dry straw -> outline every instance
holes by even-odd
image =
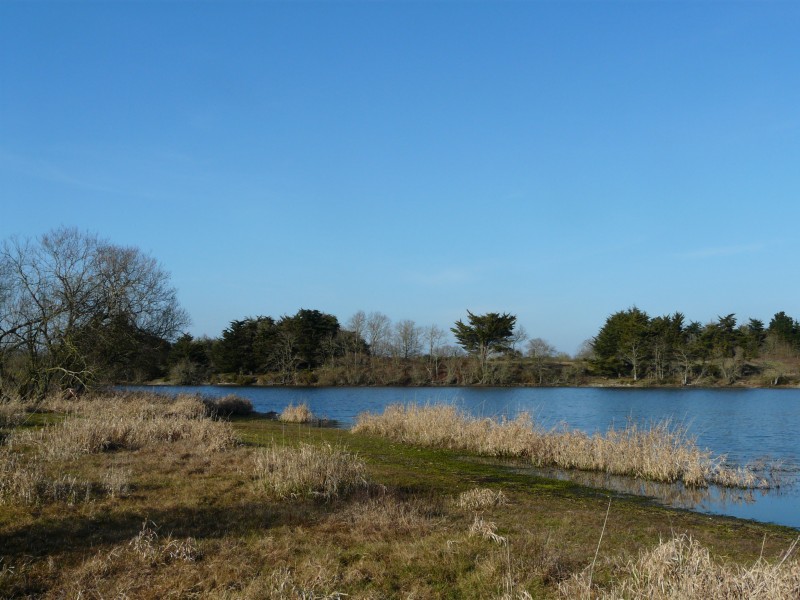
[[[797,540],[779,561],[772,563],[760,557],[752,566],[747,567],[714,561],[707,549],[688,535],[677,535],[620,567],[615,581],[607,588],[593,587],[588,570],[573,576],[558,587],[563,598],[594,598],[600,600],[637,600],[642,599],[665,600],[725,600],[741,598],[771,600],[795,600],[800,597],[800,562],[795,558],[790,560],[796,548]]]
[[[20,436],[20,442],[30,441],[37,446],[41,455],[53,459],[65,459],[76,458],[82,455],[123,449],[134,450],[158,443],[170,443],[185,439],[190,440],[199,449],[212,452],[227,449],[237,444],[232,427],[229,423],[207,417],[205,405],[196,397],[180,396],[175,400],[147,394],[127,394],[79,401],[67,406],[68,416],[61,422],[25,436]]]
[[[381,415],[365,413],[358,416],[353,432],[381,435],[400,442],[467,451],[486,456],[526,458],[538,466],[603,472],[662,482],[681,482],[687,486],[702,487],[712,483],[732,487],[768,487],[769,483],[745,468],[732,468],[726,465],[723,457],[715,457],[707,450],[701,450],[685,429],[665,420],[643,429],[631,421],[622,429],[611,428],[604,434],[596,433],[591,435],[577,430],[561,429],[547,430],[532,421],[531,416],[524,412],[512,420],[473,417],[451,405],[410,405],[390,405]]]
[[[303,444],[298,447],[272,446],[255,454],[254,470],[257,487],[270,496],[281,499],[310,497],[327,501],[346,495],[359,488],[367,487],[365,464],[361,459],[343,449],[326,444],[319,446],[308,444]]]
[[[500,490],[496,491],[486,488],[473,488],[473,489],[463,492],[458,497],[456,503],[458,507],[466,510],[475,511],[485,510],[494,507],[506,505],[508,502],[507,496]]]
[[[314,419],[314,415],[306,403],[302,403],[298,405],[291,403],[281,412],[278,420],[289,423],[306,423],[310,422]]]

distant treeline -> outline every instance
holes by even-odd
[[[447,332],[436,325],[421,327],[408,319],[394,323],[383,313],[358,311],[342,327],[335,316],[315,310],[300,309],[295,315],[276,319],[262,316],[232,321],[219,338],[194,339],[186,333],[171,346],[166,369],[170,381],[185,384],[204,382],[222,383],[304,385],[579,385],[603,379],[661,384],[729,384],[758,375],[757,385],[779,385],[795,372],[800,345],[800,324],[783,312],[776,313],[767,326],[757,318],[740,325],[732,313],[709,323],[687,322],[682,313],[653,317],[635,307],[612,314],[576,357],[557,352],[554,347],[541,338],[530,339],[522,327],[516,327],[514,315],[469,315],[469,324],[459,321],[450,329],[457,341],[449,344]],[[496,337],[481,348],[470,341],[469,334],[482,331]],[[495,330],[500,323],[505,329]]]
[[[447,343],[451,336],[437,325],[421,326],[410,320],[393,321],[383,313],[358,311],[342,327],[335,316],[317,310],[301,309],[294,315],[277,319],[267,316],[250,317],[232,321],[219,338],[194,338],[186,333],[172,345],[167,364],[170,381],[184,384],[210,382],[306,385],[437,385],[566,383],[562,377],[576,377],[568,368],[559,369],[556,361],[571,362],[569,356],[557,354],[551,345],[540,339],[529,340],[523,328],[515,328],[516,317],[505,314],[469,315],[468,325],[460,322],[463,330],[452,329],[458,343]]]
[[[183,332],[189,320],[166,273],[154,259],[134,247],[124,247],[76,229],[59,228],[34,239],[11,238],[0,243],[0,399],[42,397],[65,389],[72,393],[107,383],[161,381],[183,384],[226,383],[281,385],[572,385],[612,383],[693,384],[732,384],[743,380],[758,385],[797,383],[800,347],[800,323],[781,311],[767,325],[755,318],[740,325],[732,313],[709,323],[687,322],[681,312],[653,318],[635,307],[613,313],[576,356],[561,355],[545,339],[531,338],[510,313],[468,314],[446,330],[436,325],[420,326],[408,319],[394,322],[384,313],[358,311],[342,325],[334,315],[307,308],[278,318],[259,316],[233,320],[218,338],[195,338]]]

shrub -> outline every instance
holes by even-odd
[[[250,400],[233,394],[229,394],[220,398],[204,398],[203,401],[209,414],[213,416],[221,416],[225,417],[238,416],[246,416],[253,413],[253,406]]]

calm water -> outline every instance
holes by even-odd
[[[513,416],[522,411],[530,412],[538,422],[550,427],[562,424],[589,432],[604,431],[611,425],[623,426],[628,419],[642,425],[665,419],[686,426],[701,446],[728,457],[730,463],[778,462],[782,487],[776,491],[746,493],[712,489],[706,491],[686,490],[674,485],[647,484],[624,478],[590,474],[552,473],[555,477],[567,477],[590,485],[651,496],[668,505],[713,513],[778,523],[800,528],[800,486],[791,484],[800,470],[800,390],[644,389],[574,388],[285,388],[198,386],[194,387],[161,386],[142,389],[170,393],[187,392],[218,396],[234,393],[251,400],[258,412],[280,411],[290,403],[306,402],[315,415],[337,420],[342,427],[352,424],[357,414],[365,411],[380,412],[391,403],[453,403],[478,416]]]

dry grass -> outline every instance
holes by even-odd
[[[141,560],[154,564],[168,564],[173,561],[194,562],[199,558],[200,554],[198,550],[196,541],[192,537],[177,539],[169,535],[162,537],[158,534],[158,526],[154,523],[145,521],[140,532],[128,544],[129,551]]]
[[[495,522],[487,521],[478,515],[475,515],[472,525],[470,526],[469,533],[472,536],[477,536],[500,545],[504,545],[508,544],[508,538],[500,535],[496,533],[497,529],[497,525]]]
[[[534,423],[526,412],[512,420],[477,419],[450,405],[412,405],[389,405],[382,415],[360,414],[352,432],[381,435],[400,442],[468,451],[487,456],[525,457],[538,466],[597,471],[668,483],[680,481],[688,486],[705,486],[711,483],[732,487],[769,487],[769,483],[745,468],[729,468],[722,457],[714,457],[709,451],[700,449],[684,428],[674,426],[668,421],[654,424],[645,430],[630,422],[624,429],[611,428],[604,434],[590,435],[574,429],[546,430]]]
[[[341,448],[325,445],[302,444],[298,447],[274,446],[256,452],[254,470],[258,487],[270,496],[282,499],[293,498],[311,497],[329,501],[335,498],[347,495],[356,489],[367,487],[365,462]]]
[[[473,489],[463,492],[458,497],[456,503],[459,508],[472,511],[478,511],[508,504],[508,497],[500,490],[496,491],[486,488],[473,488]]]
[[[27,407],[25,403],[15,400],[0,400],[0,429],[15,427],[24,421],[27,411]]]
[[[563,598],[594,598],[600,600],[622,599],[685,600],[729,600],[742,598],[772,600],[795,600],[800,597],[800,561],[791,558],[796,546],[796,541],[781,559],[775,562],[769,562],[761,558],[754,564],[746,567],[724,563],[714,560],[708,550],[688,535],[676,535],[651,550],[643,552],[636,560],[628,562],[619,568],[617,580],[607,590],[592,584],[588,571],[574,575],[558,587]]]
[[[124,394],[69,402],[60,408],[67,410],[67,417],[60,422],[29,434],[24,434],[12,439],[14,443],[33,444],[40,455],[52,460],[74,459],[81,455],[126,449],[135,450],[154,444],[175,442],[184,439],[190,440],[205,451],[218,451],[228,449],[237,443],[230,423],[207,418],[204,404],[197,397],[181,396],[174,400],[147,394]]]
[[[314,415],[306,403],[302,403],[297,405],[291,403],[279,414],[279,420],[288,423],[309,423],[314,419]]]

